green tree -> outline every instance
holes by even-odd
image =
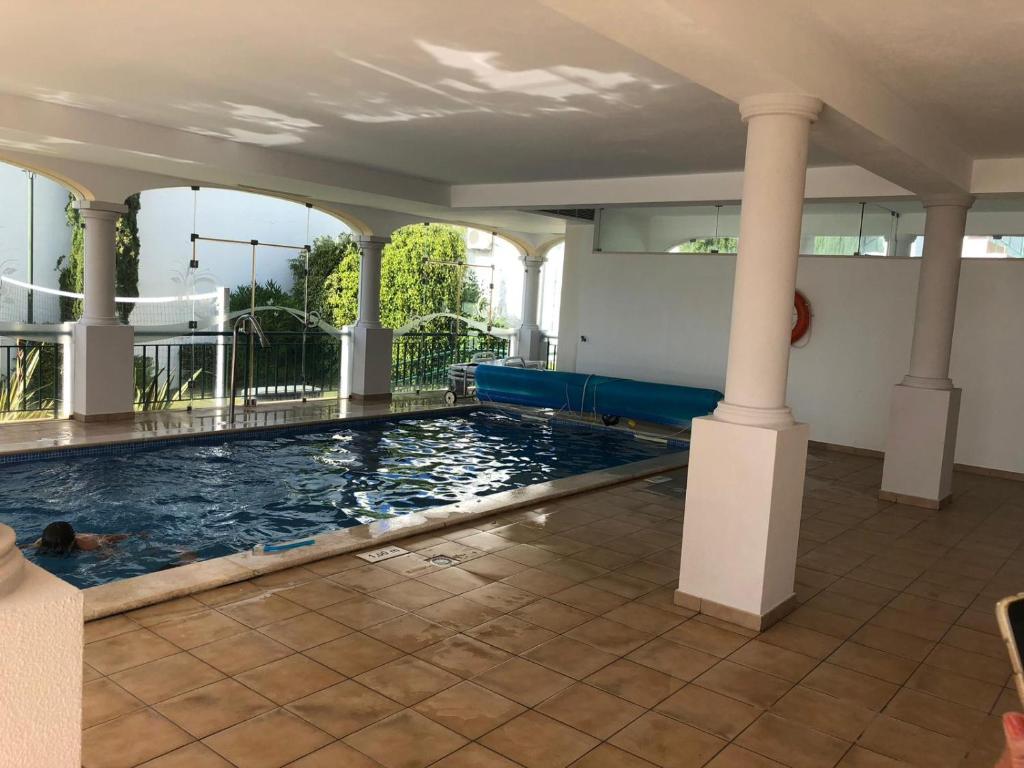
[[[464,234],[460,228],[441,224],[423,224],[406,226],[394,232],[382,255],[381,294],[381,321],[385,327],[398,328],[415,318],[439,312],[460,313],[460,303],[466,279],[466,248]],[[345,254],[341,261],[325,282],[325,301],[329,311],[329,322],[338,327],[355,323],[358,307],[359,253],[355,248]],[[438,319],[422,328],[426,332],[451,330],[451,322],[445,319]]]
[[[294,296],[279,285],[274,280],[270,279],[263,283],[256,283],[256,306],[275,306],[301,309],[301,302],[296,303]],[[301,322],[289,313],[281,311],[265,311],[257,315],[264,332],[301,331],[302,327]],[[245,311],[251,308],[251,286],[243,283],[231,291],[229,298],[229,312]]]
[[[309,312],[316,312],[323,318],[330,321],[331,311],[327,301],[327,279],[339,266],[346,257],[354,257],[357,266],[359,255],[358,245],[351,235],[341,234],[336,237],[322,236],[315,239],[309,257]],[[291,260],[289,264],[293,280],[292,291],[293,306],[302,308],[304,300],[305,276],[305,256],[301,253],[297,257]]]
[[[140,248],[137,215],[141,207],[140,194],[136,193],[127,199],[128,212],[119,218],[115,226],[115,292],[120,297],[138,296],[138,275]],[[67,225],[71,230],[71,246],[68,253],[58,258],[56,267],[59,273],[58,283],[61,290],[76,293],[84,292],[84,225],[79,211],[74,206],[75,199],[70,193],[65,208]],[[81,300],[61,298],[60,303],[62,321],[78,320],[81,316],[83,309]],[[134,304],[119,304],[117,311],[121,321],[127,323]]]
[[[736,253],[738,246],[738,239],[733,237],[720,237],[716,238],[694,238],[678,245],[673,248],[671,252],[684,253]]]

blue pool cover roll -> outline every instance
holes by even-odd
[[[475,368],[475,379],[478,399],[482,401],[609,415],[675,426],[687,426],[693,418],[711,413],[724,395],[715,390],[646,382],[588,374],[534,370],[482,364]]]

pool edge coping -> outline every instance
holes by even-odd
[[[313,545],[271,554],[258,554],[248,551],[82,589],[84,598],[83,619],[87,622],[246,580],[289,568],[390,543],[498,514],[636,480],[688,466],[689,450],[678,450],[666,455],[500,492],[487,496],[329,532],[317,536]]]

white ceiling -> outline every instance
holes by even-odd
[[[938,118],[953,141],[974,157],[1004,157],[1024,155],[1024,4],[1018,0],[803,0],[808,9],[880,80],[905,101]]]
[[[313,0],[291,4],[225,0],[213,3],[74,3],[42,0],[5,7],[3,44],[0,48],[0,92],[82,107],[163,126],[450,183],[498,182],[644,175],[741,169],[745,132],[733,103],[574,23],[534,0],[501,3],[490,0]],[[811,163],[837,162],[835,157],[817,150]]]

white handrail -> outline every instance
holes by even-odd
[[[167,303],[177,301],[194,301],[218,298],[219,293],[215,291],[210,293],[160,297],[115,297],[115,302],[136,304],[143,303]],[[64,291],[45,287],[23,282],[6,276],[0,276],[0,284],[6,283],[29,290],[70,299],[84,300],[84,294]]]

